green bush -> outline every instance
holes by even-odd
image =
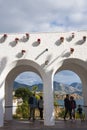
[[[14,118],[20,118],[18,119],[23,118],[28,118],[29,116],[29,109],[28,102],[27,101],[22,104],[23,105],[18,106],[17,110],[16,111],[16,116],[15,114]]]
[[[59,112],[58,116],[62,118],[64,117],[65,110],[63,109],[65,108],[61,108],[61,112]]]
[[[14,117],[12,118],[16,119],[20,119],[22,117],[20,115],[16,114],[12,116]]]
[[[78,112],[76,112],[75,115],[76,119],[80,119],[80,116]],[[82,114],[82,119],[85,119],[85,113]]]

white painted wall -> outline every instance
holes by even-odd
[[[13,106],[12,111],[12,115],[15,115],[16,113],[16,111],[19,105],[21,105],[23,102],[22,98],[13,98]]]
[[[83,84],[83,91],[85,102],[86,106],[87,105],[86,94],[87,90],[86,85],[87,87],[87,78],[86,80],[87,74],[87,40],[83,41],[83,36],[87,36],[87,32],[85,31],[77,31],[75,32],[74,33],[74,38],[71,39],[72,33],[73,32],[67,32],[61,33],[55,32],[57,33],[30,33],[29,35],[29,39],[27,39],[26,34],[7,34],[6,38],[5,39],[4,34],[0,34],[0,126],[3,126],[4,116],[4,104],[3,106],[4,98],[6,104],[12,105],[12,101],[11,97],[10,92],[12,93],[13,82],[17,75],[27,70],[33,71],[40,75],[43,81],[44,87],[43,92],[44,90],[44,124],[47,125],[52,126],[50,125],[55,125],[53,108],[54,110],[53,99],[53,77],[55,74],[57,72],[64,69],[72,70],[72,71],[76,72],[81,79]],[[12,118],[10,114],[12,110],[8,109],[5,114],[5,118],[9,120]],[[64,37],[64,42],[61,43],[59,39],[61,38],[59,37]],[[70,48],[74,48],[74,52],[72,53],[70,52]],[[21,51],[23,50],[27,51],[22,55]],[[41,40],[41,43],[37,42],[37,38]],[[15,42],[15,38],[19,39],[17,43]],[[48,51],[45,50],[49,49],[48,50]]]

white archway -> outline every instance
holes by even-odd
[[[6,106],[5,113],[5,120],[12,120],[12,97],[13,99],[12,95],[13,87],[13,83],[15,79],[17,76],[18,75],[23,72],[26,71],[32,71],[36,73],[42,78],[41,74],[39,70],[39,69],[36,68],[36,63],[35,63],[31,61],[22,60],[23,65],[22,63],[21,65],[21,61],[18,61],[16,66],[10,70],[10,71],[6,77],[5,84],[5,108]],[[32,62],[32,67],[31,65]]]
[[[83,95],[84,101],[84,105],[87,106],[87,99],[86,101],[87,97],[86,98],[87,90],[87,74],[86,63],[84,63],[84,61],[77,59],[67,59],[63,62],[62,66],[54,71],[54,74],[60,71],[65,70],[70,70],[76,73],[80,78],[82,82]],[[87,121],[87,107],[85,107],[85,114],[86,116],[85,117]]]
[[[47,94],[50,89],[51,85],[50,86],[47,90],[47,86],[48,87],[50,83],[50,80],[48,85],[48,79],[47,81],[46,79],[48,78],[49,79],[45,72],[43,70],[39,65],[32,61],[26,60],[20,60],[18,61],[13,62],[9,68],[6,69],[8,70],[7,75],[5,81],[5,107],[6,105],[5,114],[5,120],[12,120],[12,96],[13,86],[13,82],[16,77],[16,76],[25,71],[31,71],[37,73],[41,78],[43,82],[43,90],[44,106],[44,124],[47,125],[52,125],[54,124],[53,120],[55,119],[52,118],[53,114],[53,107],[50,106],[54,106],[50,104],[53,103],[52,98],[53,98],[51,95],[50,101],[52,102],[46,102],[49,101],[49,95]]]

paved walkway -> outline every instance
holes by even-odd
[[[34,122],[26,120],[20,120],[22,121],[18,120],[13,120],[11,121],[5,121],[4,126],[5,127],[1,127],[0,130],[57,130],[63,128],[61,129],[68,130],[74,130],[72,129],[77,130],[78,129],[83,130],[87,130],[87,121],[80,122],[82,121],[79,120],[74,121],[70,121],[68,120],[69,121],[57,120],[55,121],[55,125],[53,126],[44,126],[44,122],[40,120],[35,120]]]

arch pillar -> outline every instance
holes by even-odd
[[[54,104],[53,89],[53,83],[52,74],[47,74],[47,75],[44,79],[44,85],[43,89],[44,97],[44,125],[49,126],[51,126],[55,124],[54,119]]]
[[[0,126],[1,128],[4,124],[4,85],[5,87],[4,83],[5,85],[4,80],[1,84],[0,82]]]
[[[13,83],[10,82],[10,84],[6,82],[5,91],[5,120],[12,120],[12,105],[13,107],[12,102],[12,97],[13,99],[12,95],[13,87]],[[9,85],[8,86],[8,84],[9,84]]]
[[[85,120],[87,120],[87,81],[86,80],[84,81],[83,79],[83,92],[84,104],[84,108],[85,116]],[[86,77],[87,77],[87,76],[86,75]]]

